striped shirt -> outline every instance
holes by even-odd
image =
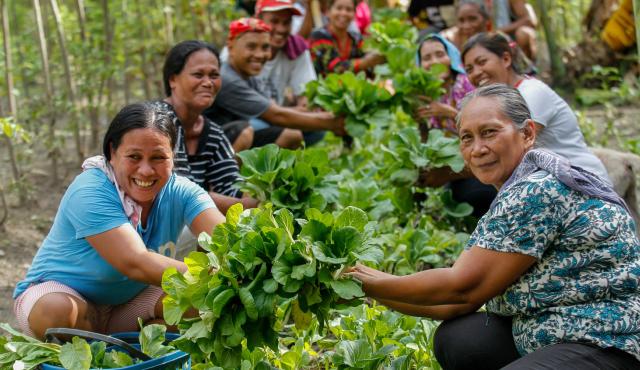
[[[224,195],[238,198],[242,196],[241,192],[233,186],[240,178],[238,165],[235,159],[235,154],[232,147],[220,126],[205,117],[205,123],[199,139],[197,150],[194,155],[188,155],[185,142],[185,132],[171,105],[163,101],[162,102],[171,112],[178,131],[174,160],[174,171],[179,175],[187,177],[205,190]]]

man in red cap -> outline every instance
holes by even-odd
[[[258,77],[264,80],[273,90],[275,95],[273,98],[280,104],[284,103],[286,89],[289,88],[293,91],[294,105],[306,107],[306,100],[303,95],[307,83],[317,79],[307,43],[302,37],[291,34],[292,16],[301,14],[291,0],[259,0],[256,5],[255,13],[257,17],[261,19],[271,27],[271,57]]]
[[[228,58],[223,62],[221,70],[222,86],[213,104],[205,113],[210,118],[222,125],[235,120],[248,120],[255,130],[253,146],[260,146],[270,143],[275,143],[281,147],[294,148],[299,147],[303,139],[302,131],[317,131],[330,130],[339,135],[344,135],[344,119],[327,112],[311,112],[283,106],[277,102],[277,95],[267,81],[257,77],[271,58],[271,27],[260,19],[254,18],[244,18],[230,23],[227,46]]]

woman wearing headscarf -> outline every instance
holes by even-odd
[[[444,129],[456,134],[454,119],[458,112],[460,102],[466,94],[474,89],[466,75],[458,49],[450,42],[440,35],[436,34],[430,34],[420,44],[417,55],[417,61],[419,66],[428,71],[435,64],[445,65],[446,69],[440,77],[444,81],[443,86],[445,92],[438,101],[429,102],[417,108],[414,113],[421,124],[421,133],[424,129],[433,128]],[[428,127],[425,127],[425,120],[428,121]]]

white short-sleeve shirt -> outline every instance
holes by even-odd
[[[530,110],[533,120],[545,127],[535,141],[537,147],[548,149],[568,159],[572,165],[581,167],[610,182],[606,169],[602,163],[588,148],[578,125],[577,119],[573,111],[565,101],[547,85],[539,80],[533,78],[529,78],[522,81],[517,88],[524,98]]]

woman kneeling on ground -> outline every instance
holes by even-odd
[[[188,225],[196,235],[202,232],[211,233],[214,227],[225,220],[207,193],[188,179],[173,174],[173,149],[176,143],[176,129],[170,116],[154,103],[138,103],[124,107],[111,122],[103,142],[103,156],[92,157],[83,164],[84,172],[77,176],[63,196],[51,230],[38,251],[24,280],[18,283],[14,293],[14,309],[20,329],[27,334],[42,338],[46,329],[53,327],[75,328],[105,333],[137,330],[139,317],[145,322],[163,319],[162,300],[164,294],[160,286],[163,272],[171,266],[186,272],[186,264],[157,252],[173,246],[184,226]]]
[[[526,103],[517,90],[501,84],[482,87],[467,95],[457,120],[462,155],[468,167],[481,182],[495,186],[499,192],[488,213],[482,218],[464,250],[451,268],[432,269],[405,276],[396,276],[357,264],[349,274],[361,281],[367,295],[400,312],[445,320],[435,333],[435,354],[444,369],[628,369],[640,369],[640,285],[640,243],[635,234],[635,226],[624,202],[605,181],[579,167],[572,167],[566,159],[544,149],[533,149],[537,131]],[[486,303],[486,312],[475,312]]]

